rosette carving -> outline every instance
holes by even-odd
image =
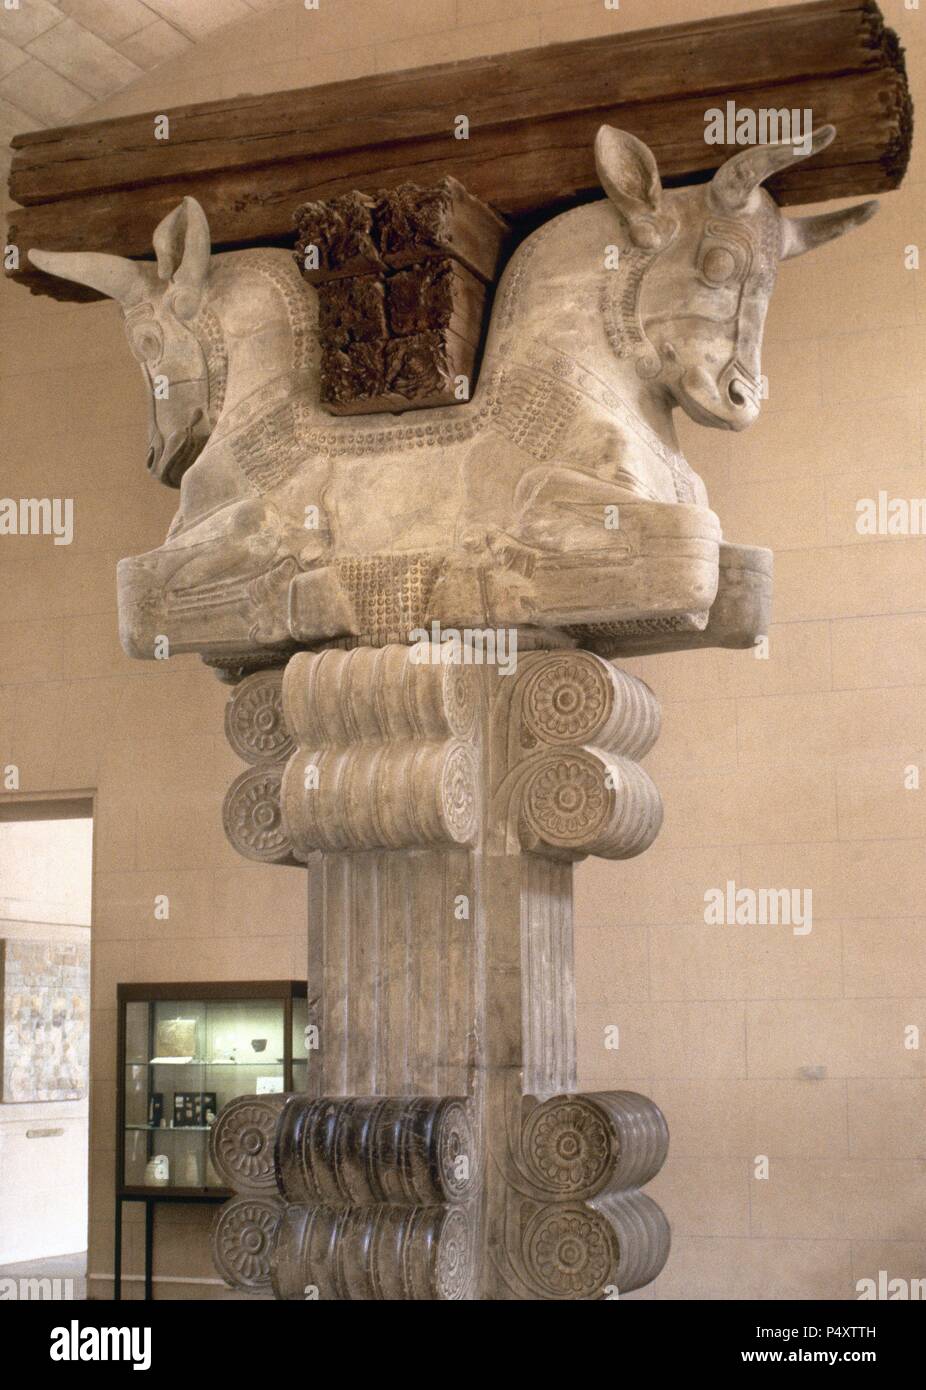
[[[596,756],[579,751],[573,756],[556,756],[544,761],[531,776],[525,788],[523,799],[523,816],[529,827],[539,839],[558,846],[580,846],[599,838],[610,816],[613,799],[605,785],[605,772]]]
[[[472,1187],[472,1181],[479,1165],[471,1126],[465,1103],[460,1100],[446,1100],[441,1102],[441,1108],[437,1125],[436,1146],[436,1166],[442,1192],[449,1199],[462,1199]]]
[[[474,1259],[473,1233],[468,1215],[462,1208],[455,1207],[448,1210],[442,1221],[439,1233],[435,1275],[436,1295],[440,1300],[455,1301],[464,1297],[472,1280]]]
[[[272,1096],[244,1096],[236,1098],[223,1108],[210,1133],[210,1156],[219,1175],[228,1185],[239,1191],[275,1191],[274,1147],[280,1113],[286,1098],[282,1095]]]
[[[522,1156],[527,1172],[538,1188],[557,1194],[583,1196],[593,1193],[607,1180],[614,1166],[615,1150],[613,1133],[599,1109],[582,1096],[558,1097],[535,1108],[528,1116],[524,1127]]]
[[[282,768],[259,766],[247,769],[236,778],[226,795],[223,807],[223,823],[226,835],[235,850],[247,858],[264,863],[294,863],[291,840],[282,820],[280,800]]]
[[[591,740],[601,728],[609,712],[612,696],[612,687],[604,663],[571,654],[545,659],[529,677],[523,699],[522,716],[526,729],[544,743],[580,743]]]
[[[525,746],[533,746],[538,742],[550,745],[591,744],[639,760],[655,744],[660,725],[658,703],[645,683],[589,652],[550,653],[536,659],[526,675],[519,707]]]
[[[617,1242],[611,1224],[595,1210],[583,1206],[561,1205],[541,1208],[528,1223],[523,1238],[523,1255],[527,1275],[540,1297],[553,1300],[577,1300],[601,1297],[613,1278],[618,1260]]]
[[[477,681],[472,670],[448,661],[442,668],[441,697],[440,701],[449,732],[459,739],[470,739],[474,732],[479,711],[479,690]]]
[[[636,763],[655,741],[659,727],[658,705],[646,684],[612,667],[609,662],[585,651],[530,652],[522,658],[513,685],[499,696],[508,705],[504,760],[494,779],[493,821],[505,825],[509,851],[525,848],[572,858],[590,854],[613,858],[631,857],[647,849],[661,825],[661,805],[656,787]]]
[[[451,749],[443,764],[441,780],[441,798],[443,810],[443,819],[451,839],[457,843],[466,844],[473,840],[477,826],[477,783],[476,770],[471,752],[464,744],[458,744]]]
[[[214,1226],[212,1240],[213,1259],[223,1279],[232,1287],[251,1293],[262,1293],[271,1291],[271,1256],[282,1213],[282,1203],[269,1197],[242,1196],[231,1200],[220,1209]]]
[[[255,671],[239,683],[230,695],[225,712],[225,733],[231,747],[243,761],[253,764],[283,762],[295,749],[295,742],[285,723],[282,701],[283,672],[280,668]]]
[[[518,1170],[538,1193],[586,1200],[605,1190],[616,1191],[640,1187],[658,1173],[668,1150],[668,1129],[660,1108],[643,1095],[630,1091],[558,1095],[542,1103],[525,1102]]]
[[[657,789],[644,771],[631,761],[614,756],[608,757],[596,749],[572,747],[536,757],[527,768],[521,798],[521,821],[529,836],[549,847],[578,854],[595,854],[611,858],[631,857],[645,850],[657,835],[663,815]]]

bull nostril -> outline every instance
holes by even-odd
[[[731,401],[735,406],[740,407],[744,406],[747,402],[748,398],[740,382],[736,380],[732,380],[728,387],[728,395]]]

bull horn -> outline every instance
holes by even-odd
[[[826,148],[837,134],[833,125],[825,125],[812,132],[809,149],[801,149],[801,142],[753,146],[738,153],[721,165],[710,184],[711,196],[726,212],[737,212],[745,207],[754,191],[770,176]]]
[[[782,244],[780,259],[785,260],[804,253],[865,223],[875,214],[879,207],[878,199],[874,199],[844,209],[801,218],[782,217]]]
[[[42,271],[92,288],[117,301],[125,308],[131,307],[147,297],[150,291],[149,278],[154,268],[132,260],[106,253],[86,252],[60,252],[29,249],[28,260]]]

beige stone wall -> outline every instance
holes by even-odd
[[[746,653],[688,654],[631,663],[665,701],[665,732],[649,762],[667,803],[664,833],[646,857],[628,864],[587,863],[576,876],[581,1085],[641,1088],[664,1106],[674,1136],[669,1162],[653,1189],[674,1224],[674,1253],[648,1297],[851,1297],[862,1275],[926,1276],[924,1052],[904,1049],[905,1026],[926,1027],[926,950],[922,919],[926,791],[903,790],[904,767],[926,764],[924,727],[926,539],[856,535],[856,498],[926,496],[920,399],[925,373],[923,272],[903,269],[904,246],[926,248],[923,141],[903,191],[886,196],[880,217],[852,236],[783,269],[769,320],[765,358],[771,397],[751,434],[733,437],[685,425],[684,444],[731,538],[776,548],[776,601],[768,661]],[[4,442],[3,494],[73,496],[77,531],[69,549],[42,538],[5,538],[0,553],[0,763],[17,762],[25,791],[96,789],[90,1271],[99,1296],[111,1271],[116,981],[288,977],[305,973],[302,873],[246,867],[224,843],[218,810],[237,765],[221,735],[224,688],[192,657],[147,666],[126,660],[116,642],[114,562],[162,540],[175,500],[144,475],[145,397],[113,305],[60,306],[0,287],[0,434]],[[311,83],[752,7],[744,0],[621,0],[620,10],[559,0],[324,0],[316,13],[294,0],[203,43],[93,112],[104,116]],[[730,879],[742,886],[813,889],[813,932],[798,938],[782,927],[704,926],[704,891]],[[160,1296],[219,1296],[206,1254],[206,1210],[160,1215],[158,1271]],[[915,89],[922,93],[925,11],[883,4],[907,44]],[[140,1269],[139,1223],[129,1217],[126,1266]],[[154,921],[154,895],[170,894],[170,922]],[[617,1023],[622,1047],[605,1049],[604,1026]],[[756,1156],[769,1156],[769,1180],[753,1177]],[[804,1079],[802,1067],[825,1067],[824,1079]]]

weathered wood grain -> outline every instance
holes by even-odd
[[[616,104],[648,103],[881,68],[893,57],[876,6],[858,0],[823,0],[817,3],[664,27],[255,97],[245,97],[174,108],[169,141],[154,140],[153,113],[15,136],[13,144],[18,153],[11,182],[11,195],[24,204],[85,192],[304,157],[309,140],[313,157],[431,137],[439,130],[451,135],[452,113],[465,112],[473,129],[510,122],[528,123]]]
[[[771,189],[783,204],[887,190],[898,185],[907,164],[911,134],[910,102],[900,45],[871,0],[821,0],[818,4],[798,5],[326,85],[293,92],[207,103],[170,112],[170,140],[155,141],[152,114],[15,136],[11,195],[28,206],[12,215],[10,238],[21,250],[21,267],[13,276],[49,293],[52,282],[25,266],[28,247],[107,250],[130,256],[150,256],[150,230],[187,193],[195,193],[208,213],[216,246],[291,242],[293,208],[307,201],[398,186],[409,179],[425,185],[451,173],[475,196],[507,217],[533,217],[598,193],[591,151],[592,136],[602,121],[623,126],[649,143],[668,182],[705,178],[732,150],[704,143],[704,109],[732,98],[741,105],[811,109],[816,123],[833,122],[840,134],[828,151],[772,180]],[[453,121],[462,112],[470,121],[469,140],[454,139]]]

